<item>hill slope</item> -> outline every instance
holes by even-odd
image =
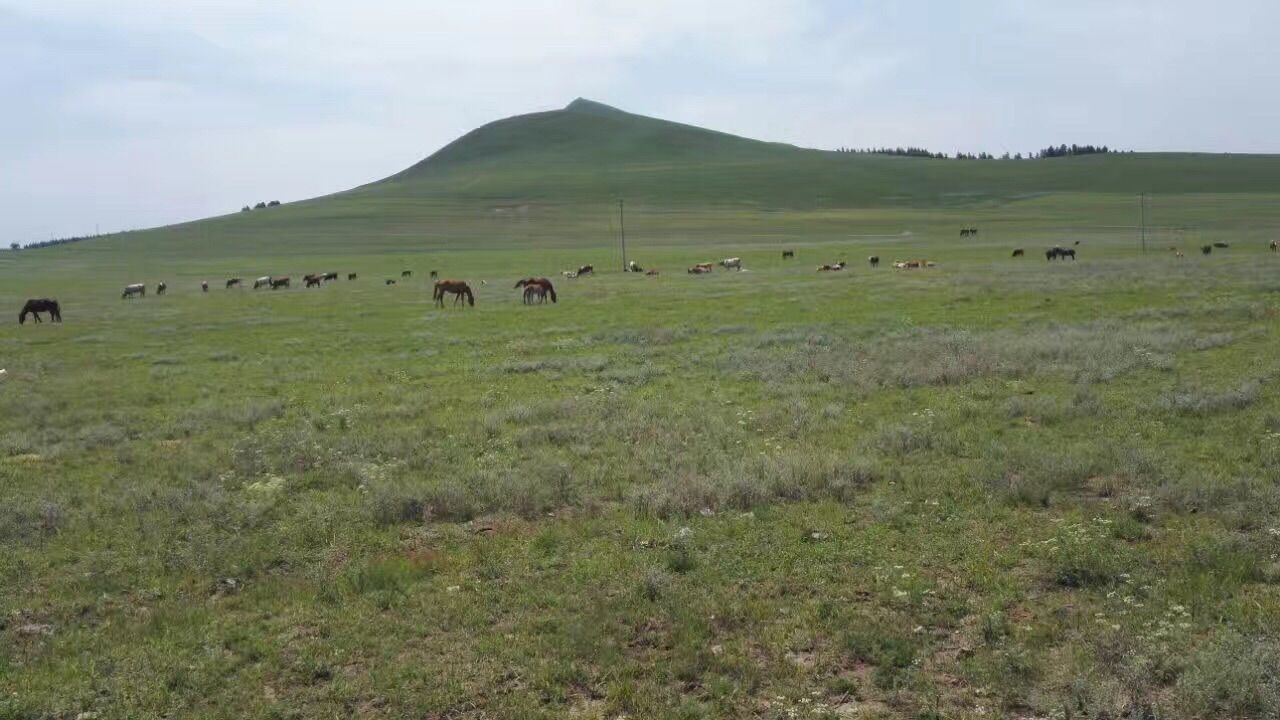
[[[480,127],[399,174],[356,191],[362,194],[484,200],[594,201],[621,196],[655,204],[741,204],[784,207],[965,204],[976,200],[1007,199],[1045,192],[1164,193],[1213,192],[1280,192],[1280,156],[1181,154],[1131,154],[1020,161],[962,161],[834,153],[764,142],[629,113],[581,98],[561,110],[513,117]]]

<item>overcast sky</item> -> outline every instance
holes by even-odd
[[[0,242],[10,242],[149,226],[227,212],[261,199],[295,200],[352,187],[401,170],[478,124],[510,115],[560,107],[579,95],[630,110],[764,139],[821,147],[913,144],[944,151],[1025,152],[1052,143],[1092,143],[1144,150],[1280,152],[1280,4],[1273,0],[1197,2],[1178,0],[881,0],[630,0],[0,0]]]

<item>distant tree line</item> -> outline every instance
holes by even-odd
[[[835,152],[855,154],[871,154],[939,159],[978,160],[1009,160],[1042,159],[1083,155],[1116,153],[1121,151],[1111,149],[1107,146],[1083,145],[1074,144],[1070,145],[1063,144],[1058,146],[1050,146],[1034,152],[1010,154],[1006,152],[999,156],[986,152],[972,153],[957,151],[953,156],[942,152],[934,152],[924,148],[912,147],[853,148],[845,147],[838,148]]]
[[[281,204],[279,200],[274,200],[267,202],[259,202],[251,208],[248,204],[241,208],[241,212],[248,212],[252,209],[264,209],[270,207],[275,207]]]
[[[72,243],[97,237],[95,234],[88,236],[81,236],[61,238],[53,238],[48,240],[32,242],[22,245],[16,242],[10,244],[10,250],[31,249],[49,247],[63,244]]]

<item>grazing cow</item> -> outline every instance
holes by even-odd
[[[833,265],[829,264],[818,266],[817,271],[822,272],[843,271],[845,264],[843,261]]]
[[[303,279],[305,288],[316,287],[320,287],[322,280],[322,276],[315,274],[306,274]]]
[[[1019,248],[1012,250],[1012,257],[1024,257],[1024,249]]]
[[[1229,248],[1229,243],[1222,241],[1218,241],[1213,243],[1213,247],[1218,248],[1224,249]]]
[[[127,299],[136,296],[145,297],[145,285],[141,283],[129,284],[125,287],[122,295],[122,299]]]
[[[208,283],[207,281],[203,281],[202,280],[201,285],[202,292],[208,292]]]
[[[164,282],[160,282],[157,286],[156,295],[164,295],[167,289],[167,284]]]
[[[635,273],[639,273],[643,272],[643,268],[635,261],[630,261],[626,267],[626,271]]]
[[[576,276],[589,275],[594,274],[594,269],[593,265],[584,265],[579,268],[576,273]]]
[[[338,278],[338,272],[327,272],[322,275],[322,280],[326,282],[329,281],[336,281]]]
[[[870,267],[875,268],[879,266],[880,260],[879,256],[873,255],[874,256],[869,256],[868,260]]]
[[[390,286],[394,285],[396,284],[396,280],[392,279],[386,279],[385,284],[385,285]]]
[[[56,299],[44,298],[28,299],[20,312],[19,319],[19,325],[25,324],[26,315],[31,314],[37,324],[42,322],[40,315],[41,312],[49,312],[51,322],[62,322],[59,303]]]
[[[1046,260],[1051,261],[1057,259],[1058,255],[1058,248],[1053,248],[1045,251]]]
[[[577,277],[577,273],[574,271],[561,271],[562,276],[569,279],[573,279]]]
[[[1278,248],[1280,248],[1280,241],[1272,240],[1269,245],[1270,250],[1273,252],[1277,252]]]
[[[406,278],[411,277],[413,271],[409,270],[403,270],[401,273],[401,278]]]
[[[241,278],[231,278],[226,280],[225,287],[227,289],[241,285]]]
[[[645,275],[648,276],[658,276],[659,274],[659,270],[655,269],[651,269],[647,271],[646,270]]]
[[[538,299],[542,300],[544,296],[549,296],[553,303],[557,303],[557,298],[554,287],[550,280],[544,277],[529,277],[519,280],[513,287],[518,289],[522,287],[526,288],[525,298],[526,304],[530,296],[527,291],[527,287],[536,286],[542,288],[542,296]]]
[[[443,308],[445,293],[455,295],[454,303],[455,305],[464,298],[470,306],[475,306],[474,296],[470,287],[465,281],[447,279],[437,280],[434,286],[433,298],[437,306]]]
[[[270,279],[270,286],[273,291],[280,288],[290,288],[290,278],[286,276],[278,278],[274,277]]]
[[[1064,259],[1069,258],[1074,261],[1076,258],[1076,251],[1072,248],[1060,249],[1059,255]]]
[[[1204,245],[1200,248],[1203,255],[1210,255],[1213,249],[1212,245]]]
[[[256,290],[262,287],[271,287],[272,278],[269,276],[263,276],[256,279],[253,286],[253,289]]]
[[[349,281],[353,281],[357,279],[358,276],[357,273],[348,273],[347,277]]]
[[[742,270],[742,263],[741,258],[737,257],[723,259],[719,264],[726,269]]]
[[[711,268],[705,264],[696,264],[688,269],[687,273],[697,275],[706,274],[712,272]]]
[[[794,251],[790,250],[782,250],[782,259],[786,260],[787,259],[794,259],[795,255]]]

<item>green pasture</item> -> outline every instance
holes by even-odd
[[[1280,188],[1269,158],[1104,157],[980,167],[959,178],[960,161],[809,157],[806,151],[634,121],[632,141],[604,131],[595,151],[640,174],[635,146],[674,168],[660,184],[537,169],[538,162],[573,164],[587,126],[502,124],[385,183],[322,199],[44,249],[0,253],[0,441],[0,718],[1201,718],[1266,718],[1280,713],[1280,331],[1280,257],[1267,248],[1280,229]],[[433,308],[428,272],[471,282],[477,306]],[[524,307],[511,284],[528,274],[553,277],[559,303]],[[18,325],[14,316],[28,296],[59,299],[66,322]],[[620,273],[616,195],[626,195],[628,255],[658,277]],[[223,289],[226,277],[293,276],[291,290]],[[739,255],[748,270],[690,277],[687,266]],[[869,172],[864,182],[810,176],[837,159]],[[1149,199],[1147,253],[1141,250],[1136,186],[1164,186]],[[761,186],[727,162],[788,164]],[[1078,249],[1078,261],[1045,262],[1043,250],[1058,243]],[[300,288],[302,274],[329,270],[342,278],[317,289]],[[614,110],[578,105],[577,114],[615,123]],[[891,261],[923,258],[935,268],[895,271]],[[591,263],[597,275],[565,280],[558,271]],[[119,299],[130,282],[148,283],[146,299]],[[959,183],[975,196],[939,198]],[[844,273],[814,271],[845,259]]]

